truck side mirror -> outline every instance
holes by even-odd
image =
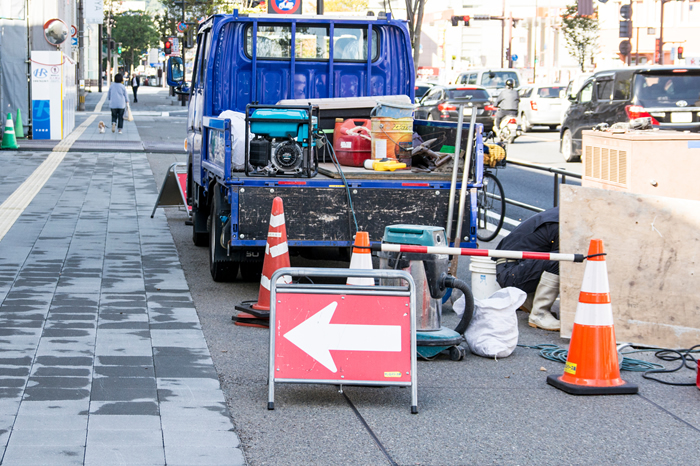
[[[181,57],[171,57],[168,59],[167,66],[168,71],[167,76],[167,85],[174,87],[178,87],[184,84],[184,65],[183,61]]]

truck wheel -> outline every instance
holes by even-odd
[[[231,261],[227,254],[226,248],[221,245],[221,239],[223,231],[223,225],[220,218],[221,212],[221,196],[218,192],[218,188],[210,191],[212,193],[211,212],[209,220],[210,225],[209,240],[209,252],[210,272],[212,277],[215,282],[227,282],[234,281],[237,275],[239,266],[238,262]]]
[[[248,282],[259,282],[262,272],[263,262],[242,262],[240,265],[241,276],[243,281]]]
[[[208,232],[204,231],[197,231],[201,228],[200,224],[201,225],[207,226],[207,218],[205,214],[193,208],[192,218],[193,222],[193,232],[192,237],[194,245],[202,247],[207,246],[209,242],[209,236]]]

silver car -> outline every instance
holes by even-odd
[[[542,86],[536,85],[524,86],[518,90],[520,97],[519,112],[521,128],[525,131],[530,131],[534,126],[538,125],[549,126],[550,130],[555,130],[559,124],[561,119],[561,110],[565,99],[559,96],[567,87],[563,85],[555,84]]]

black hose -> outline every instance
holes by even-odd
[[[466,282],[451,276],[446,276],[444,279],[444,283],[446,287],[455,288],[463,292],[465,300],[465,308],[460,321],[454,330],[460,334],[464,334],[473,316],[474,308],[474,300],[473,295],[469,286]]]

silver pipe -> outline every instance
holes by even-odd
[[[450,193],[448,207],[448,214],[447,223],[445,229],[447,244],[450,244],[452,237],[451,235],[452,231],[453,213],[456,194],[456,187],[459,162],[459,155],[461,148],[461,138],[463,127],[463,104],[458,105],[458,122],[456,139],[455,144],[455,155],[453,159],[454,163],[453,168],[450,189]]]
[[[462,225],[464,216],[466,193],[468,181],[470,174],[470,169],[471,165],[469,162],[471,159],[471,155],[473,148],[473,140],[476,121],[476,114],[478,110],[470,103],[472,110],[470,121],[468,141],[467,151],[465,155],[465,165],[463,171],[462,183],[460,193],[460,199],[458,217],[455,240],[455,247],[461,242]]]

